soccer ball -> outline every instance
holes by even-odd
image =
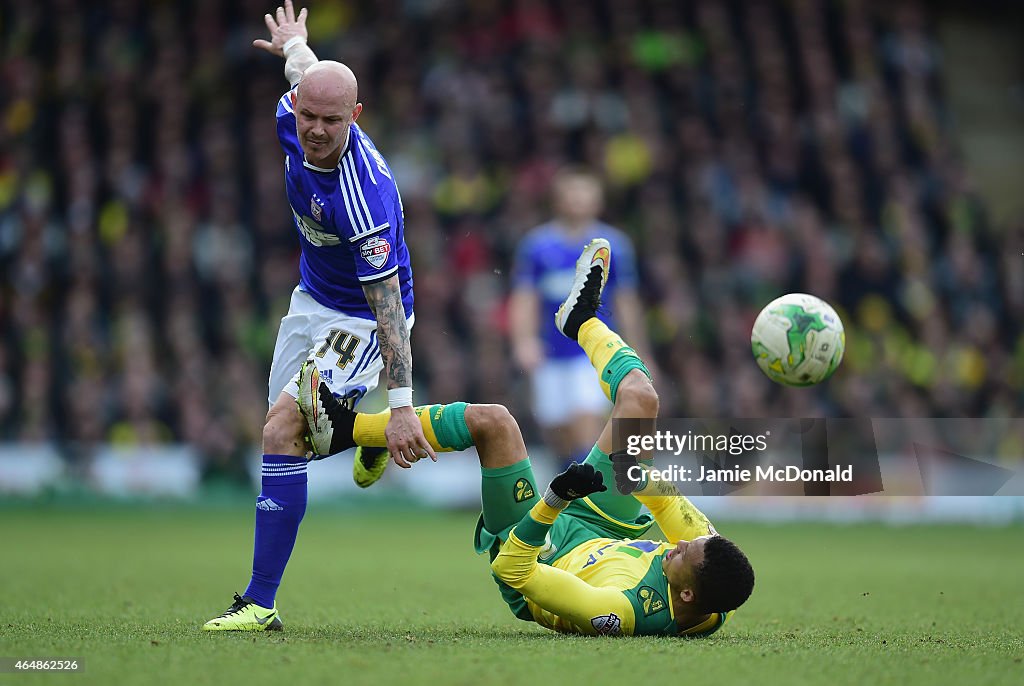
[[[800,293],[792,293],[780,297],[768,304],[756,318],[751,335],[752,350],[759,368],[772,380],[787,386],[808,386],[816,384],[830,377],[841,362],[845,348],[845,334],[843,324],[835,311],[828,303],[814,296]]]

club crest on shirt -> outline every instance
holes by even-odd
[[[595,617],[590,620],[593,627],[599,635],[618,635],[621,631],[621,619],[614,613]]]
[[[318,222],[322,222],[322,213],[323,203],[319,199],[316,194],[313,194],[311,201],[311,213],[314,220]]]
[[[661,594],[656,590],[649,586],[642,586],[638,592],[638,600],[640,601],[645,617],[650,616],[665,609],[666,604]]]
[[[389,242],[385,238],[378,236],[374,236],[363,243],[360,248],[360,254],[368,263],[376,269],[380,269],[387,261],[392,248]]]

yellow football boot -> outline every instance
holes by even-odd
[[[235,593],[233,603],[223,614],[208,621],[201,628],[206,631],[279,631],[284,627],[276,608],[266,608],[258,606],[254,601],[247,597],[242,597]]]
[[[385,448],[372,448],[357,446],[353,466],[353,481],[362,488],[366,488],[377,482],[382,476],[390,460],[389,451]]]

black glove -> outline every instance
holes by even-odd
[[[550,491],[563,500],[570,501],[585,497],[597,492],[602,492],[608,490],[603,481],[603,474],[595,469],[592,465],[583,463],[573,463],[563,472],[552,479],[549,486]]]
[[[612,463],[616,488],[622,495],[628,495],[632,493],[641,485],[641,481],[634,480],[629,477],[629,469],[639,465],[637,458],[631,455],[626,450],[610,453],[610,459]]]

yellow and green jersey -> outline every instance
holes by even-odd
[[[522,595],[531,616],[539,624],[553,630],[567,633],[621,635],[673,635],[706,636],[720,628],[732,613],[713,614],[704,622],[681,632],[677,626],[671,601],[672,591],[662,570],[663,555],[676,544],[659,541],[602,537],[568,513],[558,518],[559,512],[540,500],[509,534],[491,567],[498,579]],[[715,532],[707,518],[682,495],[669,496],[655,487],[637,496],[650,510],[668,538],[674,541],[689,539]]]

